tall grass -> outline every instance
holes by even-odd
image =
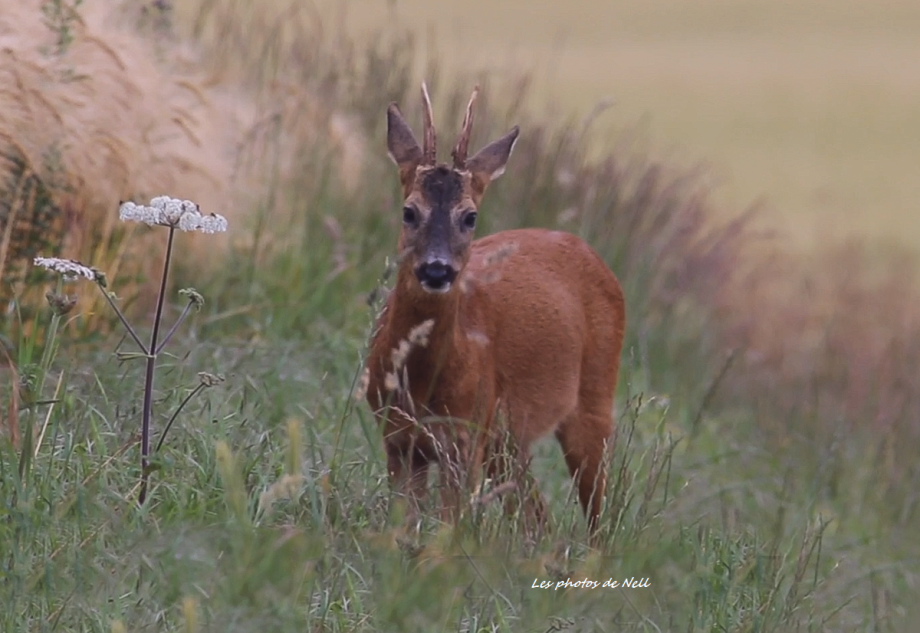
[[[590,124],[528,120],[514,107],[527,98],[526,83],[498,86],[488,77],[447,77],[433,65],[426,70],[441,131],[457,127],[473,79],[483,85],[473,146],[515,122],[524,130],[506,174],[490,191],[481,213],[483,233],[521,225],[557,227],[579,233],[593,244],[625,284],[630,323],[611,469],[611,494],[603,548],[591,550],[558,453],[549,445],[536,452],[534,468],[549,502],[554,525],[547,540],[529,544],[494,503],[452,531],[426,515],[420,536],[405,532],[399,505],[390,501],[378,429],[352,395],[371,316],[367,301],[395,247],[399,205],[397,180],[383,150],[385,104],[397,99],[409,121],[421,121],[411,39],[382,40],[366,50],[343,38],[297,3],[280,2],[260,13],[247,3],[213,0],[176,7],[174,27],[142,30],[153,44],[199,47],[200,68],[258,100],[287,85],[292,99],[270,111],[252,144],[241,144],[236,158],[280,156],[279,163],[262,162],[241,185],[232,226],[246,227],[204,268],[198,246],[177,253],[176,285],[192,282],[210,298],[199,318],[190,320],[183,353],[160,358],[155,403],[179,405],[192,369],[224,374],[228,381],[188,404],[163,447],[147,505],[139,510],[130,495],[139,475],[134,422],[141,402],[139,367],[112,361],[119,342],[103,336],[93,346],[74,348],[66,335],[43,394],[29,400],[47,415],[47,430],[27,480],[15,469],[19,455],[7,435],[0,439],[0,627],[4,630],[457,630],[910,631],[910,601],[918,581],[914,471],[908,458],[916,433],[911,345],[918,339],[906,263],[887,269],[863,247],[814,263],[769,253],[776,243],[751,231],[748,213],[719,225],[708,201],[706,175],[643,156],[625,143],[600,161],[588,161],[584,140]],[[328,122],[337,112],[367,149],[356,179],[343,168],[340,127],[308,123],[299,105],[308,96]],[[557,582],[649,579],[647,588],[555,588]],[[146,264],[144,242],[129,240],[124,252]],[[6,345],[23,349],[22,329]],[[879,306],[865,318],[869,299]]]
[[[144,20],[134,9],[141,3],[92,0],[79,4],[30,0],[10,5],[0,16],[0,35],[5,40],[0,65],[0,181],[7,192],[0,208],[0,273],[0,299],[5,303],[29,288],[22,276],[40,244],[34,238],[37,230],[56,252],[42,252],[89,262],[110,272],[130,301],[140,291],[133,287],[162,267],[162,262],[127,248],[129,236],[112,212],[120,200],[149,198],[165,191],[179,197],[198,199],[205,212],[221,212],[234,219],[245,217],[288,173],[288,146],[304,147],[319,134],[337,139],[353,172],[360,170],[361,140],[312,93],[286,84],[266,93],[249,89],[241,80],[208,73],[193,42],[176,39],[162,28],[145,37],[136,25]],[[185,259],[192,265],[205,268],[213,262],[199,245],[188,249]],[[95,298],[81,306],[89,316],[102,307]],[[270,155],[263,153],[264,137],[277,140]],[[148,231],[132,240],[151,239]]]

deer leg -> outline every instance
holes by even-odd
[[[413,523],[417,521],[420,511],[420,507],[427,494],[427,483],[429,467],[429,460],[419,449],[410,443],[409,447],[390,444],[386,446],[388,471],[391,490],[395,493],[404,497],[408,501],[409,521]]]
[[[606,476],[604,456],[607,441],[613,432],[613,419],[608,406],[605,413],[595,413],[582,410],[574,414],[564,421],[556,432],[556,436],[562,448],[565,460],[578,491],[579,500],[588,521],[589,534],[595,536],[606,490]]]
[[[522,501],[525,521],[525,531],[529,537],[536,538],[543,533],[546,526],[548,516],[545,499],[536,480],[532,475],[530,468],[531,456],[528,450],[518,449],[515,454],[515,458],[512,464],[514,475]]]
[[[493,440],[490,447],[487,473],[493,482],[493,489],[513,481],[516,492],[504,495],[504,511],[507,516],[513,516],[523,505],[526,532],[533,537],[542,532],[548,519],[545,500],[534,479],[530,475],[529,467],[531,458],[528,450],[520,449],[510,436]]]
[[[458,446],[450,443],[446,450],[442,451],[439,460],[439,471],[441,504],[440,513],[443,522],[455,524],[459,520],[462,496],[463,476],[462,478],[463,464]]]
[[[477,460],[481,460],[482,450],[478,441],[473,442],[467,430],[456,424],[444,424],[433,433],[438,459],[441,495],[441,517],[443,521],[456,524],[460,517],[462,508],[465,488],[477,480]]]

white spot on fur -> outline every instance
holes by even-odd
[[[512,255],[519,249],[519,243],[515,241],[501,243],[497,248],[484,255],[483,259],[483,267],[488,267],[500,264],[510,257]]]
[[[473,330],[466,333],[467,339],[478,344],[482,346],[488,346],[490,342],[487,336],[483,333],[477,330]]]

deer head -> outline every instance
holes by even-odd
[[[419,145],[395,103],[390,104],[387,113],[387,143],[389,156],[397,165],[404,198],[403,209],[403,223],[399,239],[400,266],[410,266],[421,290],[427,293],[443,294],[449,292],[468,261],[479,206],[488,184],[503,173],[519,133],[516,125],[504,136],[486,146],[473,156],[467,159],[474,104],[478,94],[478,85],[474,90],[468,104],[458,140],[452,152],[453,164],[436,163],[436,137],[427,87],[423,84],[424,125],[423,148]]]

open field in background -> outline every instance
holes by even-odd
[[[388,21],[415,30],[447,69],[488,69],[511,77],[525,70],[534,74],[534,92],[526,107],[544,114],[552,104],[564,115],[584,116],[600,101],[612,96],[616,105],[596,122],[593,149],[600,151],[635,124],[653,152],[687,164],[706,161],[719,185],[712,195],[725,211],[740,209],[763,196],[767,202],[766,224],[783,229],[801,247],[851,234],[897,240],[920,249],[920,74],[915,70],[920,56],[920,4],[909,0],[857,1],[816,0],[805,3],[785,0],[620,1],[586,0],[527,2],[476,0],[429,2],[425,0],[315,0],[323,16],[345,12],[345,23],[358,34]]]
[[[527,30],[514,3],[502,3],[490,14],[479,0],[433,10],[433,3],[390,3],[405,20],[387,23],[385,3],[350,3],[347,15],[297,0],[189,0],[164,13],[165,2],[84,0],[77,20],[61,20],[52,3],[32,0],[0,14],[0,279],[0,631],[571,631],[899,632],[915,631],[920,583],[920,291],[907,192],[919,145],[909,142],[916,84],[899,54],[914,51],[917,10],[906,3],[730,3],[636,3],[592,20],[577,19],[576,3],[529,6]],[[473,81],[484,83],[472,143],[476,147],[520,121],[524,131],[505,174],[486,194],[479,232],[522,226],[558,227],[586,237],[624,283],[629,323],[616,409],[619,421],[602,547],[592,551],[556,445],[542,444],[533,467],[550,504],[554,530],[540,544],[527,543],[497,502],[471,512],[457,531],[426,517],[417,536],[406,531],[400,504],[389,495],[379,433],[354,389],[373,312],[368,300],[395,248],[399,203],[396,177],[383,149],[385,106],[394,99],[419,130],[418,79],[429,76],[442,153],[453,138]],[[133,321],[149,323],[165,232],[115,221],[118,198],[145,201],[157,193],[189,197],[230,220],[226,236],[179,234],[165,323],[181,310],[180,288],[195,286],[206,298],[167,348],[154,382],[154,440],[204,371],[227,378],[191,399],[154,458],[150,501],[136,507],[143,370],[90,282],[65,287],[81,300],[55,330],[44,295],[55,280],[27,265],[34,254],[70,256],[101,268]],[[821,208],[808,196],[821,195],[873,204],[873,215],[833,216],[835,229],[897,239],[905,248],[813,238]],[[647,589],[539,591],[532,581],[649,577]],[[584,137],[578,119],[611,92],[619,103]],[[447,25],[428,55],[424,33],[430,16]],[[796,239],[763,240],[757,226],[789,229]],[[584,62],[606,56],[606,80]],[[739,213],[762,195],[767,204],[751,217]],[[518,81],[529,68],[537,74],[529,93]],[[700,160],[712,166],[710,173],[686,169]]]

